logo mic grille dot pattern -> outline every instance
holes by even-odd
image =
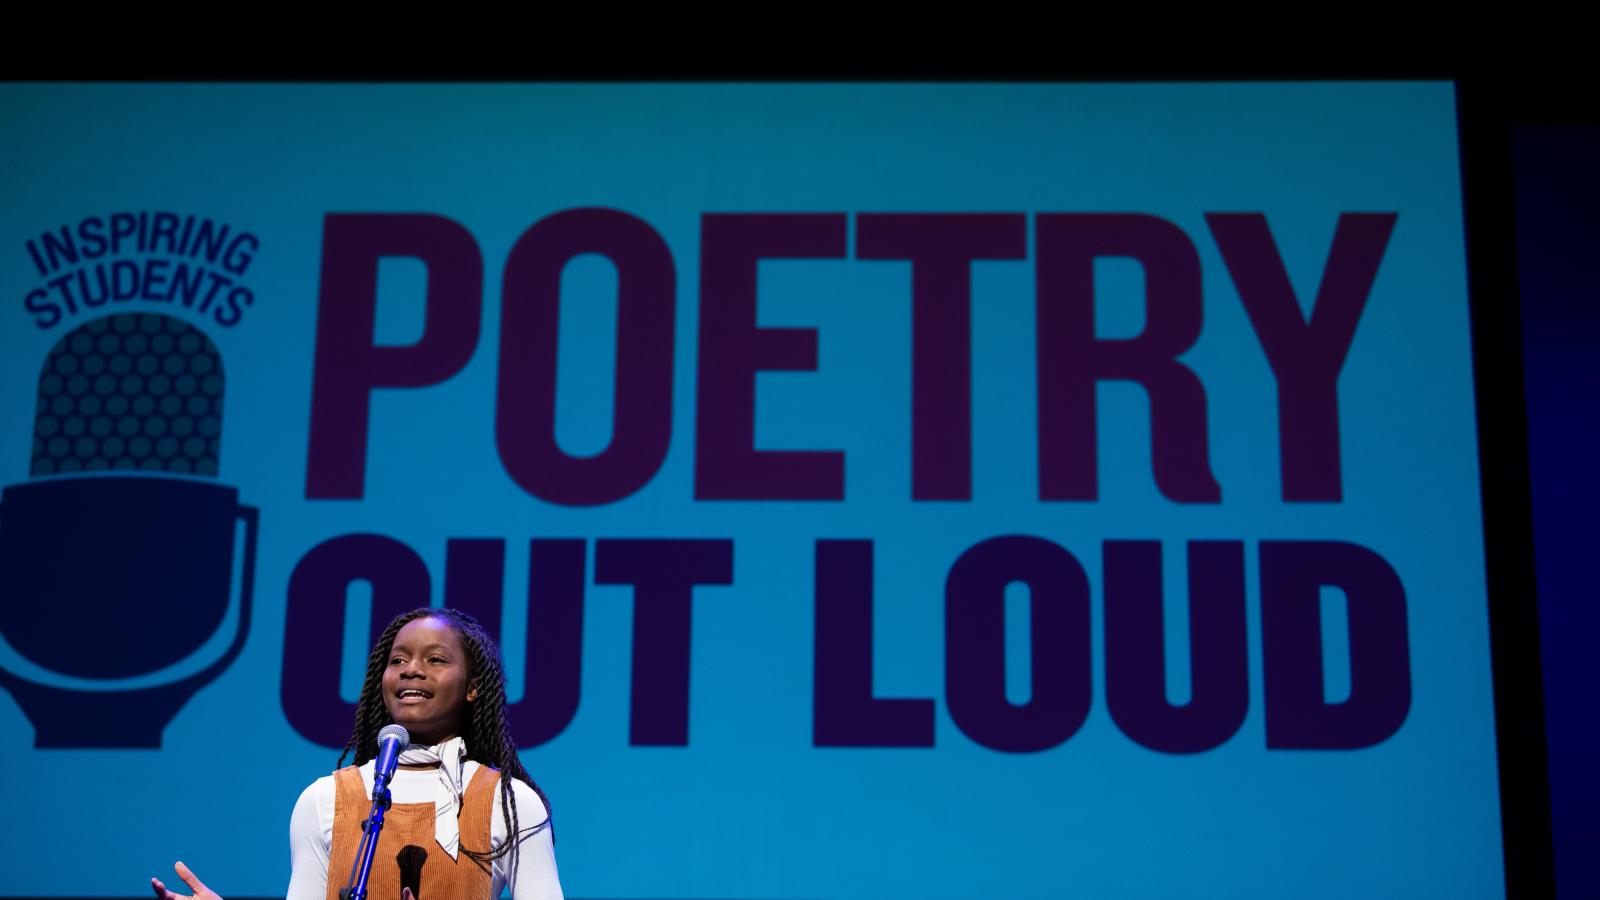
[[[214,476],[218,473],[224,380],[219,351],[206,335],[179,319],[154,313],[124,313],[89,321],[63,336],[47,355],[38,384],[38,399],[30,474],[34,476],[105,470],[137,470]]]

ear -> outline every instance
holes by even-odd
[[[471,702],[475,701],[478,695],[478,687],[474,684],[467,693],[465,697],[466,702]]]

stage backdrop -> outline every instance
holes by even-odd
[[[1,87],[0,318],[0,713],[14,819],[4,894],[132,895],[181,857],[226,895],[273,895],[287,884],[287,815],[302,787],[334,765],[373,635],[397,611],[439,603],[474,611],[503,642],[522,759],[554,800],[562,880],[569,895],[635,898],[1498,895],[1503,888],[1454,94],[1448,84],[1337,85],[10,85]]]

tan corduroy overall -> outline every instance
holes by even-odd
[[[368,881],[368,900],[401,900],[402,885],[412,886],[418,900],[491,900],[492,877],[489,864],[470,858],[465,850],[491,850],[491,815],[500,772],[481,764],[464,793],[459,820],[460,850],[453,861],[436,842],[434,803],[392,804],[385,816]],[[346,767],[335,772],[335,808],[329,859],[327,900],[338,900],[339,890],[346,885],[362,839],[361,824],[370,812],[371,802],[357,767]]]

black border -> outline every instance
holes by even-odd
[[[1494,682],[1503,853],[1508,897],[1554,897],[1555,883],[1533,533],[1520,310],[1515,247],[1515,207],[1512,133],[1514,89],[1503,79],[1468,74],[1457,80],[1463,187],[1486,568]]]

